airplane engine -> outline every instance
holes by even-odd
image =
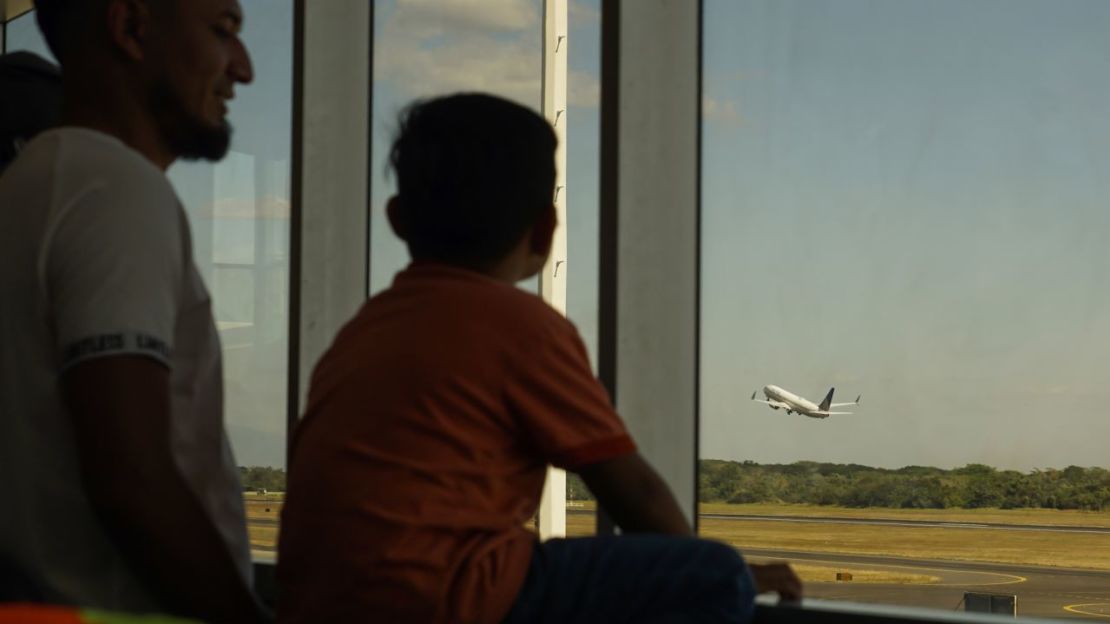
[[[774,410],[777,411],[780,409],[778,406],[771,405],[770,407]]]

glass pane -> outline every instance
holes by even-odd
[[[396,114],[413,99],[469,90],[485,91],[507,97],[539,111],[541,107],[543,0],[515,0],[461,8],[420,3],[379,2],[375,4],[375,70],[373,87],[373,130],[370,289],[373,294],[389,286],[395,273],[409,261],[406,249],[390,230],[384,212],[385,203],[395,190],[394,182],[387,174],[388,152],[396,127]],[[568,251],[567,272],[567,314],[578,327],[593,361],[597,340],[599,77],[600,1],[586,0],[569,4],[568,62],[567,203]],[[568,482],[568,532],[581,535],[594,532],[593,503],[588,492],[572,474]],[[519,287],[538,292],[537,278],[522,282]]]
[[[178,162],[168,173],[189,215],[197,264],[212,295],[213,309],[222,342],[225,385],[225,420],[246,489],[250,535],[254,554],[273,555],[284,480],[286,433],[289,285],[290,176],[293,0],[247,4],[242,38],[251,55],[256,76],[252,84],[238,87],[230,108],[230,121],[234,128],[231,152],[220,163]]]
[[[56,62],[40,32],[35,21],[33,12],[29,12],[7,23],[6,27],[4,45],[4,52],[27,51],[35,53],[52,62]]]
[[[598,330],[599,181],[600,69],[600,0],[583,0],[569,3],[568,61],[567,166],[567,315],[577,327],[585,343],[595,372]],[[576,475],[567,474],[567,535],[593,535],[596,528],[593,497]]]
[[[408,263],[408,254],[403,244],[392,232],[385,215],[385,204],[395,191],[394,180],[387,174],[388,152],[395,134],[397,114],[415,99],[465,91],[482,91],[506,97],[538,111],[541,107],[542,57],[541,41],[543,8],[541,0],[513,0],[501,2],[454,4],[384,1],[375,3],[372,151],[372,186],[370,288],[372,294],[388,287],[396,273]],[[533,292],[537,291],[537,281],[533,279],[521,284]]]
[[[933,0],[926,2],[710,0],[705,4],[704,45],[701,532],[737,545],[755,559],[780,558],[797,563],[812,597],[974,610],[990,603],[965,591],[1018,597],[1019,615],[1104,617],[1109,608],[1110,482],[1106,456],[1106,345],[1110,344],[1109,212],[1104,208],[1110,151],[1109,4],[1098,0]],[[835,387],[831,405],[820,401]]]

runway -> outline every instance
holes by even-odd
[[[926,575],[939,578],[938,582],[927,584],[862,584],[850,582],[807,582],[806,596],[828,600],[924,607],[945,610],[963,610],[962,599],[965,591],[1018,595],[1018,615],[1068,619],[1110,619],[1110,573],[1082,570],[996,564],[799,552],[768,550],[746,550],[744,555],[753,562],[781,561],[812,564],[834,568],[839,566]]]
[[[758,549],[745,549],[744,555],[753,562],[783,561],[834,569],[840,567],[936,578],[934,582],[913,584],[836,582],[834,572],[828,581],[807,581],[806,596],[827,600],[921,607],[950,611],[963,610],[962,602],[965,591],[1017,595],[1018,615],[1063,619],[1110,620],[1110,572],[1005,564]],[[1072,533],[1110,533],[1110,529],[1103,527],[888,520],[826,517],[809,518],[718,514],[700,514],[701,518],[743,521],[768,521],[894,526],[983,529]],[[260,527],[273,528],[278,526],[277,519],[251,518],[249,524]],[[273,557],[275,548],[254,545],[256,556]],[[593,515],[593,510],[567,509],[569,515]]]

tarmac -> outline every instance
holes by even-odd
[[[921,607],[962,612],[964,592],[979,592],[1017,596],[1018,615],[1063,619],[1110,619],[1110,573],[1085,570],[968,562],[767,550],[745,550],[744,555],[752,562],[783,561],[813,564],[833,568],[839,566],[926,575],[939,578],[938,582],[926,584],[892,584],[840,582],[831,579],[827,582],[807,582],[805,596],[827,600]]]

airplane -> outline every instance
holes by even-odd
[[[858,396],[854,402],[848,403],[831,403],[835,389],[831,387],[823,401],[818,405],[802,397],[797,396],[779,387],[772,385],[763,387],[763,392],[767,400],[756,399],[757,392],[753,392],[751,400],[769,405],[774,410],[785,409],[788,414],[796,413],[810,417],[822,419],[832,415],[845,415],[852,414],[852,412],[842,412],[828,411],[833,408],[858,405],[863,395]]]

